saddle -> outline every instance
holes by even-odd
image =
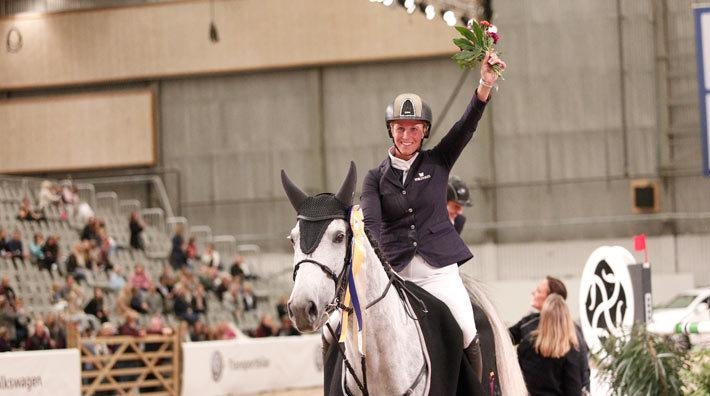
[[[499,393],[495,379],[497,375],[494,340],[491,327],[483,311],[474,305],[474,313],[481,343],[484,373],[483,384],[479,382],[463,352],[462,346],[463,342],[461,330],[447,306],[441,301],[414,283],[405,280],[405,287],[424,303],[409,304],[416,316],[423,335],[429,357],[430,365],[428,373],[429,395],[472,395],[491,396]],[[342,383],[343,375],[343,357],[334,341],[324,353],[324,394],[331,396],[344,396]]]

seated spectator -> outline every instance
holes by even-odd
[[[0,326],[0,353],[3,352],[7,352],[12,350],[11,341],[9,333],[9,331],[6,327]]]
[[[62,220],[67,220],[74,217],[78,206],[80,202],[77,186],[70,181],[66,181],[62,183],[61,190],[61,211],[60,215]]]
[[[108,314],[104,307],[104,299],[103,290],[98,287],[94,287],[94,296],[87,304],[84,308],[84,312],[91,315],[95,316],[102,323],[108,322]]]
[[[207,303],[205,293],[206,295],[205,289],[202,284],[197,284],[195,289],[191,300],[191,304],[193,312],[199,315],[203,315],[207,313]]]
[[[131,213],[129,222],[130,238],[130,246],[135,249],[144,250],[144,245],[142,237],[142,232],[146,227],[145,223],[137,211]]]
[[[143,264],[137,263],[135,266],[134,271],[130,278],[129,282],[133,287],[142,291],[146,291],[150,289],[153,285],[150,275],[146,272]]]
[[[12,345],[16,339],[15,332],[15,322],[17,318],[17,314],[15,309],[10,305],[6,296],[1,294],[0,295],[0,329],[7,329],[9,341]]]
[[[93,266],[91,262],[91,258],[89,253],[90,245],[90,241],[82,241],[76,243],[72,248],[71,252],[66,261],[65,265],[67,273],[72,275],[77,281],[86,281],[87,277],[87,274]]]
[[[118,332],[119,335],[126,335],[130,336],[139,337],[145,336],[146,333],[145,330],[140,328],[138,322],[139,317],[137,313],[132,311],[130,311],[125,314],[125,318],[123,324],[119,327]]]
[[[25,345],[27,340],[29,336],[29,332],[30,316],[27,312],[24,307],[23,301],[19,298],[15,300],[14,317],[14,324],[15,338],[13,348],[21,348]]]
[[[123,266],[117,265],[112,268],[107,269],[108,275],[108,289],[113,292],[120,292],[124,287],[127,283],[124,275]]]
[[[93,217],[95,217],[95,213],[91,207],[87,202],[80,202],[77,206],[75,214],[75,221],[79,224],[85,224]]]
[[[44,259],[44,254],[42,248],[45,242],[44,237],[40,232],[34,234],[33,239],[29,246],[30,260],[34,265],[40,266]]]
[[[248,279],[256,279],[256,277],[252,275],[248,267],[245,262],[245,258],[241,255],[237,255],[234,260],[230,269],[230,273],[232,277],[238,277],[243,280]]]
[[[7,242],[7,233],[1,226],[0,229],[0,257],[5,257],[9,256],[7,250],[6,246]]]
[[[175,275],[171,266],[164,263],[162,269],[159,279],[159,284],[158,291],[164,298],[168,298],[174,286],[177,281],[177,277]]]
[[[17,219],[23,221],[42,221],[46,220],[46,219],[42,212],[34,210],[32,206],[28,197],[24,197],[18,211]]]
[[[107,231],[103,223],[98,230],[98,241],[97,245],[98,249],[98,254],[97,258],[96,263],[98,267],[103,269],[107,269],[112,267],[112,265],[109,258],[112,251],[114,251],[116,247],[116,243],[114,239],[108,235]]]
[[[6,242],[5,246],[8,256],[14,259],[23,259],[29,257],[24,250],[20,230],[15,230],[12,235],[12,238]]]
[[[274,322],[270,314],[265,313],[261,316],[259,324],[253,333],[253,337],[259,338],[262,337],[268,337],[275,336],[278,332],[278,328]]]
[[[193,311],[185,290],[182,285],[176,285],[173,291],[173,309],[175,316],[181,320],[187,321],[191,326],[198,320],[198,316]]]
[[[48,313],[45,317],[45,327],[47,328],[52,344],[52,349],[65,349],[67,346],[66,342],[67,334],[66,330],[67,326],[65,318],[63,314],[58,315],[54,313]]]
[[[42,263],[41,268],[50,271],[58,268],[57,263],[59,256],[59,252],[58,237],[54,235],[49,235],[46,240],[42,248],[42,252],[44,256]]]
[[[246,282],[242,289],[242,298],[244,310],[246,312],[256,310],[257,306],[257,299],[253,292],[253,288],[250,282]]]
[[[224,307],[232,313],[236,320],[241,320],[243,316],[244,310],[243,304],[241,283],[239,282],[239,278],[234,278],[230,285],[229,290],[223,294],[223,303]]]
[[[278,331],[277,336],[297,336],[302,334],[296,329],[288,315],[281,316],[281,326]]]
[[[222,321],[215,326],[214,335],[214,340],[229,340],[238,338],[238,332],[233,329],[227,321]]]
[[[518,357],[527,387],[530,394],[561,395],[581,395],[583,390],[581,374],[579,345],[575,328],[568,308],[562,296],[552,293],[545,301],[542,307],[538,328],[531,333],[529,337],[524,338],[518,346]]]
[[[220,302],[224,302],[224,294],[229,291],[230,285],[231,287],[232,280],[231,276],[227,274],[223,274],[214,290],[215,295]]]
[[[210,340],[211,336],[208,328],[203,321],[197,320],[190,328],[190,341],[194,342],[205,341]]]
[[[148,290],[143,293],[143,301],[147,304],[149,314],[160,314],[168,312],[166,301],[153,284]]]
[[[47,210],[50,206],[58,207],[61,201],[60,192],[59,186],[52,182],[48,180],[44,180],[41,184],[39,195],[39,210],[46,214]]]
[[[284,296],[281,296],[277,305],[276,306],[277,314],[279,318],[283,318],[284,316],[288,316],[288,296],[282,295]]]
[[[76,303],[77,305],[81,305],[84,298],[84,293],[81,287],[77,283],[73,275],[67,274],[65,277],[65,283],[63,287],[59,291],[61,298],[69,303],[72,302]]]
[[[99,226],[99,220],[95,217],[90,217],[80,234],[80,238],[82,241],[89,240],[99,242],[98,234]]]
[[[130,308],[135,311],[143,315],[148,314],[150,309],[148,305],[143,298],[143,293],[138,289],[132,286],[131,294],[130,303]]]
[[[45,326],[45,323],[41,320],[35,321],[34,330],[31,336],[30,335],[25,344],[25,350],[43,350],[54,349],[54,343],[50,336],[49,332]]]
[[[197,259],[198,255],[195,237],[190,237],[188,241],[187,245],[185,249],[186,259],[187,257],[188,262],[191,262],[193,260]]]
[[[205,253],[201,256],[201,260],[202,264],[208,267],[221,269],[221,260],[219,252],[215,250],[214,244],[210,243],[207,246]]]
[[[11,308],[15,309],[15,304],[17,299],[16,294],[10,283],[10,277],[7,275],[3,275],[0,281],[0,296],[4,296],[8,304]]]

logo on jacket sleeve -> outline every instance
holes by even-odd
[[[414,179],[414,181],[420,181],[425,180],[431,178],[431,175],[427,174],[426,176],[424,173],[425,172],[418,172],[417,178],[416,176]]]

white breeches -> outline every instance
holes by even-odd
[[[463,335],[463,348],[467,348],[477,334],[472,307],[468,293],[459,274],[458,264],[452,264],[441,268],[433,267],[417,254],[412,260],[399,274],[403,278],[418,285],[445,303],[461,328]]]

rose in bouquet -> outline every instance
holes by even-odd
[[[452,42],[462,50],[451,57],[460,67],[469,69],[473,68],[483,60],[488,52],[492,52],[499,39],[496,26],[485,20],[478,22],[472,19],[469,23],[468,28],[460,26],[455,27],[462,37],[454,38]],[[497,64],[492,66],[494,72],[500,77],[502,73],[501,67]]]

